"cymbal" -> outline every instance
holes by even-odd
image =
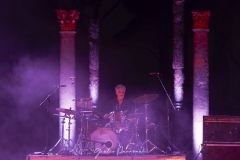
[[[90,121],[99,120],[99,118],[93,115],[92,116],[88,116],[86,119]]]
[[[84,111],[79,111],[79,113],[92,113],[94,111],[88,110],[82,110]]]
[[[132,117],[136,117],[145,113],[134,113],[132,114],[128,114],[128,116]]]
[[[56,108],[57,111],[62,112],[68,114],[76,115],[78,112],[74,110],[61,108]]]
[[[133,102],[136,103],[145,103],[151,101],[152,101],[158,98],[160,96],[157,94],[146,94],[144,95],[134,99]]]

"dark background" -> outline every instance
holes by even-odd
[[[158,140],[154,141],[164,151],[168,145],[166,137],[167,133],[167,109],[170,109],[170,139],[172,143],[171,148],[175,151],[179,150],[191,157],[192,135],[192,58],[193,53],[192,10],[211,10],[209,26],[209,61],[210,115],[227,115],[238,116],[240,109],[239,103],[240,53],[240,37],[239,1],[213,0],[186,0],[184,16],[184,57],[185,62],[184,105],[180,111],[175,111],[170,104],[163,89],[156,76],[150,76],[149,72],[159,72],[168,93],[173,101],[172,37],[173,32],[172,11],[172,0],[124,0],[111,10],[118,0],[103,0],[99,7],[99,17],[101,21],[100,32],[100,86],[98,107],[104,107],[109,99],[114,98],[114,87],[121,82],[127,87],[126,98],[132,100],[144,94],[159,94],[159,98],[149,104],[150,121],[160,126],[157,130]],[[93,16],[94,1],[88,0],[34,0],[30,1],[24,0],[0,1],[0,47],[1,51],[0,66],[0,86],[1,90],[0,103],[1,107],[0,116],[0,152],[2,157],[7,160],[14,160],[25,159],[26,155],[41,150],[45,147],[46,129],[46,122],[49,124],[49,136],[48,149],[58,141],[58,117],[52,114],[57,114],[56,110],[59,106],[58,91],[51,96],[50,103],[45,102],[42,106],[38,105],[54,90],[54,85],[59,84],[59,68],[60,38],[59,34],[60,28],[56,14],[54,9],[63,9],[67,10],[76,9],[81,13],[76,29],[77,93],[78,98],[89,96],[88,87],[89,83],[88,54],[88,20]],[[47,120],[47,107],[50,113],[49,120]]]

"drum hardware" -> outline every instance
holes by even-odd
[[[73,150],[74,154],[79,155],[87,155],[89,154],[90,144],[91,146],[90,142],[86,141],[88,137],[89,138],[90,138],[89,127],[89,122],[99,120],[99,117],[96,115],[95,115],[93,111],[82,109],[84,108],[80,108],[79,114],[78,114],[80,118],[80,130],[77,142],[76,143]]]
[[[70,118],[66,116],[68,115],[64,115],[54,114],[53,115],[66,118]]]
[[[124,130],[127,131],[128,129],[128,124],[125,113],[122,111],[115,111],[111,112],[109,117],[110,121],[109,126],[110,124],[110,128],[112,128],[116,133],[120,133]]]
[[[145,113],[145,142],[141,145],[145,145],[146,154],[147,153],[149,153],[156,149],[162,152],[162,153],[166,153],[164,151],[159,148],[148,139],[148,112],[147,113],[148,103],[150,101],[152,101],[158,98],[160,96],[157,94],[150,94],[146,95],[146,94],[144,95],[139,97],[133,100],[134,103],[144,103]],[[149,147],[148,143],[149,144],[153,147],[149,150]]]
[[[87,135],[88,129],[88,121],[87,119],[87,124],[86,124],[87,126],[84,133],[84,123],[85,113],[88,113],[84,111],[82,107],[79,113],[80,113],[80,131],[78,139],[76,144],[74,148],[75,148],[75,153],[76,151],[78,155],[83,155],[84,153],[84,146],[85,148],[84,143],[85,143],[83,139],[85,139]]]
[[[77,113],[78,112],[70,109],[56,108],[57,111],[65,113],[64,115],[54,114],[55,115],[60,116],[58,117],[62,117],[62,121],[61,122],[62,126],[62,130],[61,137],[53,147],[49,150],[47,154],[51,154],[52,150],[61,142],[61,148],[59,152],[57,153],[60,154],[71,154],[71,147],[70,143],[72,140],[70,138],[70,128],[72,127],[70,127],[72,123],[71,122],[72,119],[75,119],[75,116]],[[68,139],[64,139],[64,130],[65,118],[68,118],[68,129],[67,127],[68,135]]]
[[[142,145],[139,139],[138,128],[138,124],[139,118],[135,118],[133,122],[134,123],[134,127],[132,131],[133,132],[132,135],[131,140],[130,138],[128,145],[127,143],[126,149],[127,151],[132,150],[140,150],[140,148]],[[142,115],[140,114],[132,114],[130,115],[136,117],[136,115]]]
[[[73,115],[77,115],[78,112],[74,110],[62,108],[56,108],[57,111],[62,112],[66,114]]]
[[[88,129],[89,121],[93,120],[97,120],[96,116],[93,114],[92,107],[92,98],[79,98],[77,99],[72,99],[77,102],[76,103],[77,107],[81,108],[80,109],[80,111],[78,112],[80,115],[80,131],[77,142],[75,145],[73,151],[74,149],[75,154],[79,155],[83,155],[88,145],[85,141],[84,139],[88,138]],[[84,128],[85,122],[84,120],[86,120],[86,128]]]
[[[76,99],[73,100],[77,101],[77,107],[78,107],[83,111],[91,111],[93,107],[92,106],[92,98],[77,98],[79,99],[74,100]]]
[[[145,113],[134,113],[132,114],[128,114],[129,117],[134,117],[134,118],[139,116]]]
[[[128,115],[129,118],[130,116],[129,121],[131,121],[134,125],[132,126],[134,126],[132,130],[132,136],[130,140],[129,141],[128,145],[126,146],[126,150],[129,151],[129,150],[132,151],[138,151],[142,150],[142,144],[139,139],[138,128],[139,116],[145,114],[143,113],[137,113],[137,109],[135,107],[135,113],[129,114]]]

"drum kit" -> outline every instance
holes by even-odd
[[[137,113],[135,109],[134,113],[126,115],[123,111],[111,111],[109,118],[109,123],[103,127],[93,122],[98,122],[100,119],[95,113],[92,107],[92,103],[91,98],[84,98],[76,99],[77,105],[80,109],[80,111],[71,110],[71,109],[56,108],[61,114],[56,114],[62,118],[62,136],[54,146],[50,149],[48,153],[52,153],[52,151],[60,142],[61,146],[60,150],[57,154],[64,155],[62,154],[81,155],[112,154],[146,154],[150,153],[154,150],[157,150],[163,153],[166,153],[159,148],[148,139],[148,134],[149,128],[152,124],[148,125],[148,115],[147,111],[149,102],[154,100],[158,98],[158,94],[146,94],[133,100],[134,103],[144,104],[143,105],[145,109],[145,113]],[[79,134],[76,143],[69,145],[73,142],[70,138],[70,129],[72,119],[79,119],[80,125]],[[141,142],[139,137],[138,124],[140,117],[145,115],[145,141]],[[68,119],[68,139],[66,140],[63,136],[65,119]]]

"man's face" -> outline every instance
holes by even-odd
[[[116,92],[117,97],[123,99],[125,94],[125,90],[123,89],[117,89]]]

